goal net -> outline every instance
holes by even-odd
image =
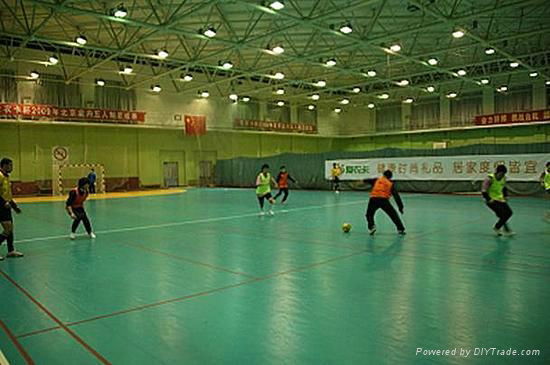
[[[105,193],[105,170],[103,164],[87,163],[85,164],[70,164],[54,165],[52,191],[53,195],[66,195],[72,189],[77,186],[78,180],[83,177],[87,177],[93,168],[96,175],[95,190],[96,193]]]

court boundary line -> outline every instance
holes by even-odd
[[[9,275],[0,268],[0,274],[3,276],[14,286],[29,299],[40,309],[52,320],[58,324],[58,328],[61,328],[98,360],[105,365],[113,365],[109,361],[98,352],[94,349],[77,334],[72,330],[36,299],[24,288],[20,285]]]
[[[8,337],[12,342],[18,351],[25,361],[27,365],[34,365],[35,363],[33,359],[17,339],[17,338],[2,320],[0,320],[0,328],[5,332]],[[10,364],[9,363],[0,350],[0,364],[4,364],[3,363],[2,359],[6,360],[6,364]]]

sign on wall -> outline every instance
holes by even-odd
[[[206,134],[206,116],[185,115],[184,119],[185,125],[185,134],[192,136],[198,136]]]
[[[69,148],[64,146],[56,146],[52,148],[52,159],[55,165],[56,164],[61,164],[68,163],[69,161]]]
[[[80,108],[62,108],[50,105],[5,103],[0,105],[0,118],[18,118],[47,120],[70,121],[101,122],[110,123],[139,124],[145,122],[145,112],[98,109]]]
[[[353,159],[331,160],[325,161],[325,178],[330,180],[332,167],[334,163],[338,164],[342,170],[341,180],[359,180],[378,177],[386,170],[392,170],[394,180],[458,180],[479,181],[484,179],[488,174],[493,173],[496,166],[500,164],[506,165],[508,169],[507,180],[512,181],[538,181],[540,174],[544,171],[546,162],[550,161],[550,154],[522,154],[520,155],[482,155],[460,156],[430,156],[360,159]]]
[[[535,122],[550,121],[550,110],[541,110],[537,111],[518,112],[510,113],[502,113],[498,114],[475,116],[475,125],[493,125],[498,124],[521,123],[530,123]]]
[[[267,131],[289,132],[298,133],[317,133],[317,129],[316,125],[311,124],[291,123],[287,123],[271,121],[261,120],[247,120],[236,118],[234,121],[234,127],[240,129],[247,129]]]

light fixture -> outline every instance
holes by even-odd
[[[368,70],[366,73],[367,76],[370,77],[375,77],[377,74],[378,73],[374,70]]]
[[[51,56],[50,56],[48,60],[51,65],[56,65],[59,61],[60,60],[56,57],[58,56],[53,55]]]
[[[366,106],[370,109],[371,109],[375,108],[375,104],[374,103],[370,103]]]
[[[285,6],[283,1],[272,1],[269,5],[269,7],[275,10],[280,10],[284,8]]]
[[[164,59],[168,57],[169,53],[165,50],[160,50],[157,52],[157,56],[162,59]]]
[[[465,76],[467,74],[466,70],[462,69],[461,69],[457,71],[457,75],[461,76]]]
[[[38,79],[40,75],[39,74],[37,71],[31,71],[30,73],[30,77],[33,79]]]
[[[120,4],[117,8],[113,10],[113,15],[118,18],[123,18],[127,16],[128,14],[127,9],[122,5],[124,4]]]
[[[414,99],[412,98],[407,98],[403,100],[403,103],[405,103],[409,104],[414,102]]]
[[[381,93],[383,94],[379,94],[377,97],[380,99],[387,99],[389,98],[389,94],[385,93]]]
[[[331,58],[332,59],[328,59],[325,63],[326,66],[328,67],[332,67],[336,65],[337,63],[335,59]]]
[[[404,79],[397,82],[398,87],[399,86],[403,86],[402,87],[409,85],[410,82],[406,79]]]
[[[538,72],[532,72],[528,75],[531,77],[537,77],[538,76]]]
[[[315,109],[315,105],[310,104],[307,108],[310,110],[314,110]]]
[[[550,80],[547,80],[545,83],[545,85],[548,85],[546,86],[550,85]]]
[[[208,98],[210,94],[209,93],[209,92],[205,90],[200,92],[200,96],[203,98]]]
[[[505,92],[508,91],[508,87],[505,85],[500,86],[498,89],[497,87],[497,91],[501,92]]]
[[[437,58],[431,58],[427,60],[427,63],[432,66],[433,66],[437,65],[439,61],[438,60]]]
[[[435,87],[430,85],[431,86],[427,86],[426,89],[427,92],[431,93],[435,91]]]
[[[318,80],[315,84],[315,86],[320,87],[325,87],[326,85],[326,81],[324,80]]]
[[[201,29],[200,32],[201,33],[205,36],[209,38],[211,38],[215,37],[217,33],[215,28],[211,26],[209,26],[204,29]]]
[[[497,51],[493,48],[489,48],[491,47],[485,49],[485,54],[490,55],[496,54],[494,53]]]
[[[449,98],[456,98],[458,94],[455,92],[450,92],[448,93],[447,93],[446,97]]]
[[[105,81],[102,79],[97,79],[96,81],[96,85],[100,86],[104,86],[105,85]]]
[[[360,87],[355,87],[351,90],[355,93],[360,93],[361,89]]]
[[[80,45],[85,45],[87,42],[87,38],[85,36],[81,35],[80,35],[75,38],[75,42]]]
[[[515,68],[519,67],[519,62],[514,61],[509,64],[509,65],[511,68]]]
[[[285,94],[285,89],[283,88],[279,88],[276,90],[276,94],[281,95]]]
[[[190,74],[185,74],[182,78],[183,81],[188,82],[192,81],[193,80],[193,76]]]
[[[281,107],[285,105],[285,102],[283,101],[278,101],[277,104],[280,108]]]
[[[120,73],[125,74],[131,74],[133,72],[133,68],[130,66],[125,66],[121,69]]]
[[[233,93],[229,95],[229,99],[234,100],[232,101],[237,101],[238,99],[238,95],[234,93]]]
[[[460,29],[456,29],[452,32],[452,36],[457,39],[462,38],[465,34],[466,33],[462,30]]]
[[[318,94],[313,94],[312,96],[311,94],[311,99],[314,100],[318,100],[320,99],[320,95]]]
[[[285,76],[284,73],[280,72],[276,72],[272,77],[275,79],[281,80],[279,79],[284,79]]]
[[[353,29],[350,23],[344,23],[339,29],[341,33],[347,34],[352,33]]]
[[[401,45],[397,43],[393,44],[392,44],[389,49],[393,52],[399,52],[401,49]]]
[[[161,86],[159,85],[152,85],[151,87],[151,91],[158,93],[162,90]]]
[[[486,78],[480,80],[481,84],[486,85],[490,83],[490,80]]]
[[[250,97],[248,96],[243,96],[242,99],[243,102],[248,102],[250,101]]]
[[[233,64],[229,61],[222,61],[224,62],[220,62],[220,67],[225,70],[228,70],[232,68],[233,66]]]
[[[350,103],[350,100],[346,98],[345,98],[341,100],[340,103],[341,104],[346,105]]]
[[[334,110],[335,113],[341,113],[342,112],[342,108],[338,107],[337,106]]]
[[[271,48],[271,52],[278,55],[284,53],[285,50],[284,49],[281,45],[276,45]]]

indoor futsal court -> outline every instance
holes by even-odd
[[[297,364],[550,364],[548,304],[550,293],[550,3],[544,0],[138,0],[128,1],[0,0],[0,365],[119,364]]]

